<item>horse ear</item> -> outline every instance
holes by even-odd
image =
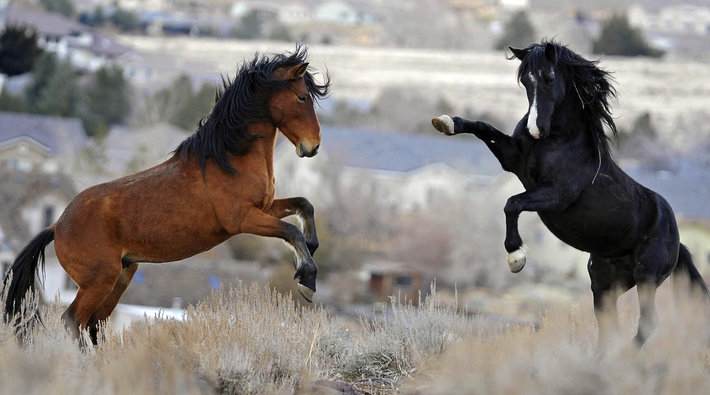
[[[517,49],[510,46],[508,48],[510,49],[513,54],[514,57],[522,61],[528,53],[530,49]]]
[[[551,43],[547,43],[545,47],[545,56],[548,61],[553,64],[555,64],[557,60],[557,57],[555,45]]]
[[[305,63],[298,65],[294,66],[288,70],[286,75],[287,79],[294,80],[302,78],[305,74],[306,74],[309,63]]]

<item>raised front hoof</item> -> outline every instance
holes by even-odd
[[[443,134],[450,135],[454,135],[454,129],[455,127],[453,119],[447,115],[442,115],[432,119],[432,123],[433,127]]]
[[[313,296],[315,292],[315,291],[302,284],[298,283],[298,291],[307,302],[312,303],[313,301]]]
[[[511,272],[516,273],[520,272],[524,267],[526,263],[526,248],[523,244],[518,250],[508,253],[507,260],[508,264],[510,268]]]

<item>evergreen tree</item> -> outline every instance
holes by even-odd
[[[54,13],[58,13],[69,18],[74,18],[76,14],[76,10],[72,1],[70,0],[40,0],[42,6],[49,12]]]
[[[29,112],[48,115],[69,116],[74,116],[79,102],[79,93],[77,83],[77,75],[74,69],[68,62],[58,61],[54,55],[45,53],[40,58],[35,67],[30,84],[28,86],[25,94],[27,107]]]
[[[117,8],[110,18],[111,23],[117,28],[124,32],[131,32],[139,30],[140,24],[139,19],[135,13]]]
[[[107,125],[114,124],[121,124],[126,118],[130,111],[130,87],[124,77],[123,70],[117,66],[101,67],[93,76],[92,80],[87,87],[85,94],[87,99],[86,105],[89,110],[103,120]]]
[[[204,117],[208,115],[214,104],[215,88],[205,83],[198,92],[190,95],[187,101],[183,106],[170,121],[173,124],[187,130],[195,130],[200,120]]]
[[[247,39],[254,39],[260,36],[262,32],[262,22],[257,11],[251,11],[240,19],[240,24],[233,30],[233,34],[236,38]]]
[[[593,52],[599,54],[626,56],[640,56],[661,57],[664,53],[663,51],[652,47],[644,38],[641,31],[638,29],[631,27],[626,16],[622,14],[617,14],[604,22],[600,35],[597,40],[593,42]]]
[[[496,42],[495,49],[504,49],[510,46],[519,48],[521,47],[525,47],[537,41],[535,30],[526,12],[524,11],[519,11],[513,15],[504,27],[503,34]]]
[[[80,99],[75,71],[68,63],[60,62],[57,68],[53,74],[49,76],[47,83],[39,93],[39,98],[35,101],[27,103],[30,112],[47,115],[53,115],[65,117],[70,117],[75,116],[79,103]]]
[[[0,37],[0,72],[10,76],[22,74],[31,71],[42,52],[37,43],[38,38],[35,31],[26,27],[9,25],[5,29]]]
[[[15,112],[26,112],[27,110],[25,102],[23,97],[13,95],[6,90],[8,89],[3,89],[0,93],[0,111]]]

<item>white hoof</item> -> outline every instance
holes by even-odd
[[[510,268],[511,272],[516,273],[520,272],[524,267],[526,263],[526,255],[527,249],[524,243],[519,249],[513,252],[509,253],[508,252],[507,261]]]
[[[454,123],[451,117],[447,115],[442,115],[438,117],[433,119],[432,118],[432,123],[435,128],[441,132],[448,135],[454,135]]]

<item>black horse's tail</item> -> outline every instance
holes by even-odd
[[[680,244],[679,254],[677,266],[674,272],[674,277],[681,273],[686,274],[691,279],[691,284],[700,287],[706,297],[710,299],[710,292],[705,282],[696,268],[693,263],[691,254],[687,247],[682,244]]]
[[[14,316],[21,312],[23,301],[28,291],[35,292],[35,277],[40,267],[44,272],[45,247],[54,240],[54,229],[51,227],[44,230],[35,237],[17,256],[12,266],[11,271],[7,273],[3,281],[3,285],[2,289],[3,293],[7,292],[7,297],[4,308],[5,322],[10,322]],[[12,278],[8,285],[9,275],[12,274]]]

